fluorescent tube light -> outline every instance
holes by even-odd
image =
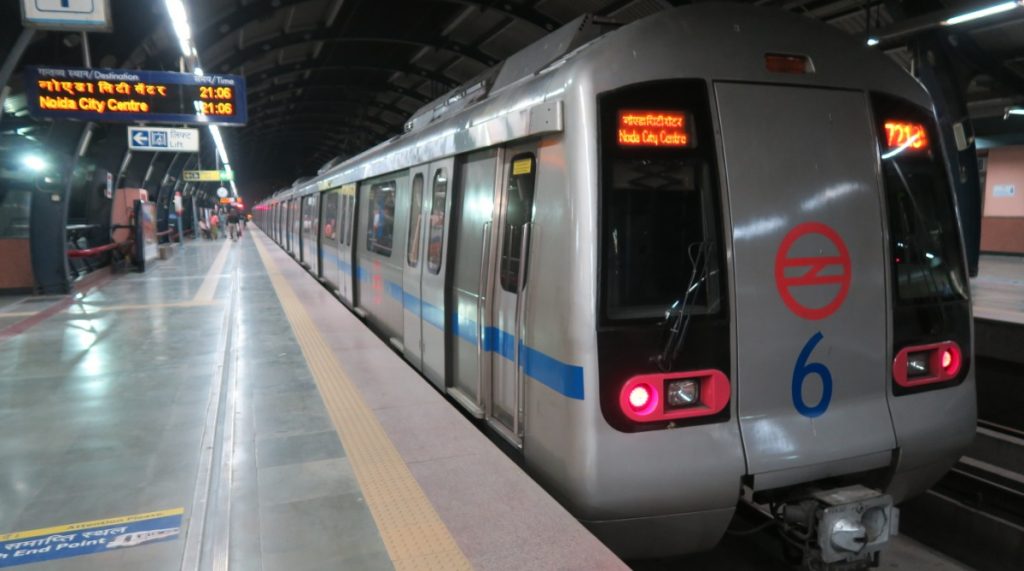
[[[988,7],[975,10],[959,15],[953,17],[941,22],[942,25],[949,26],[955,25],[983,18],[1012,10],[1020,6],[1020,3],[1016,0],[999,3]]]

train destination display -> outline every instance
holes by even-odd
[[[128,70],[34,67],[26,71],[27,93],[30,112],[34,116],[58,119],[75,119],[99,122],[151,122],[240,125],[247,121],[245,78],[237,75],[199,75],[172,72]]]
[[[618,114],[618,142],[620,146],[637,147],[693,147],[693,138],[690,132],[690,118],[687,112],[679,111],[648,110],[621,110]]]

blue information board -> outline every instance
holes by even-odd
[[[26,72],[26,92],[29,109],[32,116],[56,119],[74,119],[97,122],[152,122],[200,124],[243,125],[247,119],[245,78],[237,75],[209,75],[156,71],[43,67],[29,67]]]

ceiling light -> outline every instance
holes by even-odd
[[[40,172],[48,167],[48,163],[40,156],[33,154],[28,154],[22,157],[22,164],[28,168],[36,172]]]
[[[1012,10],[1020,6],[1021,2],[1018,0],[1004,2],[958,15],[941,22],[942,25],[951,26],[983,18]]]
[[[1024,116],[1024,108],[1017,107],[1015,108],[1010,108],[1006,109],[1005,113],[1008,115],[1019,115]]]
[[[879,39],[872,37],[871,37],[867,39],[866,44],[868,46],[874,46],[879,44],[880,43]]]
[[[165,0],[165,4],[181,49],[182,54],[187,57],[191,56],[193,52],[191,30],[183,0]]]

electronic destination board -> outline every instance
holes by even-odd
[[[237,75],[209,75],[156,71],[39,67],[31,67],[26,70],[26,89],[30,113],[34,116],[56,119],[76,119],[97,122],[152,122],[233,125],[245,124],[247,116],[245,78]]]

